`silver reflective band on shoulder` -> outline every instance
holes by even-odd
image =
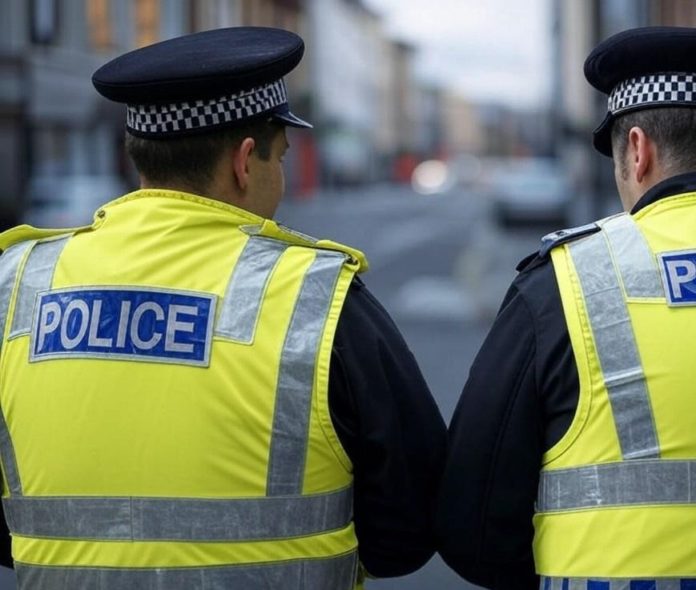
[[[44,567],[15,563],[19,590],[53,590],[57,589],[82,590],[171,590],[175,589],[198,590],[262,589],[267,590],[353,590],[357,575],[357,554],[353,552],[336,557],[307,559],[264,564],[225,566],[170,568],[141,568],[137,569],[115,568]]]
[[[5,251],[0,258],[0,351],[4,341],[4,336],[10,302],[14,288],[18,269],[26,252],[35,242],[27,241],[12,246]],[[7,487],[12,495],[21,495],[22,489],[15,455],[13,446],[3,412],[0,410],[0,453]]]
[[[17,272],[26,251],[36,243],[33,241],[25,241],[12,246],[5,251],[0,258],[0,342],[4,337],[5,329],[10,302],[16,280]]]
[[[252,236],[248,240],[234,269],[224,297],[219,318],[215,330],[215,335],[238,342],[248,344],[252,342],[266,286],[278,261],[289,245],[279,241]]]
[[[551,512],[603,507],[613,507],[643,505],[686,504],[696,504],[696,461],[657,460],[653,459],[594,465],[562,470],[542,471],[536,508],[540,512]]]
[[[619,271],[627,297],[634,298],[664,298],[665,294],[663,285],[655,257],[651,251],[645,238],[632,217],[627,214],[612,217],[600,224],[605,231]]]
[[[316,359],[338,278],[346,258],[344,254],[318,250],[313,262],[306,273],[293,312],[281,355],[271,438],[267,483],[267,495],[272,496],[298,494],[302,491]]]
[[[604,231],[570,244],[569,248],[579,280],[604,379],[608,392],[623,459],[633,459],[660,456],[659,445],[646,383],[626,302],[612,260]]]
[[[590,578],[566,578],[541,576],[539,590],[657,590],[689,590],[696,585],[696,578],[634,578],[630,579],[620,578],[604,578],[600,577]]]
[[[13,337],[29,333],[31,328],[36,297],[39,292],[50,289],[58,259],[70,236],[37,243],[30,252],[21,275],[10,337]]]
[[[3,500],[3,506],[9,529],[14,534],[31,537],[108,540],[113,541],[247,541],[291,538],[323,533],[347,527],[352,518],[352,487],[337,492],[293,497],[226,499],[111,498],[67,497],[11,497]]]

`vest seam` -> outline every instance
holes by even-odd
[[[542,460],[541,469],[545,468],[557,461],[571,449],[586,427],[595,400],[592,391],[592,380],[589,355],[585,345],[588,334],[586,334],[587,313],[584,307],[584,301],[582,307],[577,304],[577,295],[580,288],[576,270],[570,253],[569,244],[564,244],[561,248],[566,276],[569,282],[573,299],[573,312],[580,328],[583,344],[582,351],[576,351],[570,329],[567,325],[570,346],[578,374],[578,403],[572,420],[566,432],[556,444],[548,450],[545,454],[557,447],[560,448],[547,460]],[[566,314],[566,307],[558,276],[556,276],[562,310]],[[583,408],[583,380],[587,381],[586,385],[590,391],[586,394],[588,398]],[[578,360],[578,355],[582,353],[584,363],[582,367]],[[583,239],[590,239],[602,233],[598,232]],[[554,273],[556,273],[556,267],[554,262]]]
[[[338,275],[334,291],[334,299],[330,305],[333,307],[338,287],[341,283],[343,274],[347,271],[351,273],[350,277],[346,279],[344,292],[340,307],[337,311],[338,316],[334,324],[331,339],[331,344],[327,353],[326,387],[323,393],[318,392],[315,399],[318,423],[321,431],[333,454],[339,463],[345,470],[347,474],[352,476],[352,463],[338,436],[331,418],[329,403],[329,391],[332,360],[334,356],[334,344],[340,318],[355,273],[344,264]],[[321,343],[318,350],[318,356],[322,351]],[[317,372],[319,367],[317,362]],[[340,451],[336,446],[340,447]]]

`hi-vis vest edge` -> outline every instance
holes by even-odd
[[[100,269],[94,264],[84,284],[71,282],[65,270],[95,245],[94,236],[110,230],[84,228],[64,235],[25,228],[6,238],[0,264],[0,326],[4,335],[0,360],[0,455],[4,485],[3,506],[13,538],[13,552],[20,589],[85,588],[121,589],[234,588],[353,589],[357,574],[357,543],[352,522],[352,470],[329,421],[327,397],[328,372],[333,336],[345,295],[355,273],[365,266],[361,253],[334,243],[312,241],[270,222],[244,225],[241,217],[231,247],[237,249],[224,293],[217,295],[188,287],[185,277],[171,276],[167,285],[94,280]],[[66,431],[47,433],[55,425],[51,412],[63,413]],[[172,215],[184,216],[188,206],[174,196]],[[52,459],[67,449],[64,477]],[[113,400],[142,400],[142,406],[127,410]],[[97,481],[80,479],[80,465],[96,473]],[[245,418],[238,422],[228,398],[234,398]],[[162,462],[170,467],[171,481],[156,472]],[[32,442],[22,428],[40,433],[41,444]],[[121,231],[115,206],[112,236]],[[257,474],[257,458],[265,458],[265,473]],[[117,388],[125,371],[132,386]],[[59,401],[83,401],[68,410]],[[69,429],[87,431],[84,442]],[[204,419],[222,414],[221,424]],[[230,494],[223,494],[226,478],[230,480]],[[135,480],[135,494],[123,494]],[[45,382],[48,393],[32,387]]]
[[[696,256],[693,228],[696,223],[696,195],[684,195],[657,202],[634,216],[622,214],[600,221],[600,232],[554,248],[551,253],[579,376],[580,394],[575,417],[566,435],[544,457],[535,520],[535,561],[543,589],[632,590],[646,588],[677,590],[696,588],[696,399],[693,395],[696,370],[691,347],[686,345],[696,329],[696,312],[693,280],[696,276],[696,263],[690,277],[676,266]],[[675,290],[683,290],[682,301],[675,299]]]

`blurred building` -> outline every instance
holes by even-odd
[[[305,25],[303,3],[298,0],[3,0],[0,5],[0,159],[0,226],[6,226],[19,220],[26,210],[36,205],[62,207],[80,191],[94,195],[82,208],[88,210],[134,186],[136,178],[122,150],[124,109],[98,97],[90,82],[92,72],[110,58],[125,51],[190,32],[244,23],[280,27],[302,32]],[[309,109],[309,74],[307,66],[302,66],[288,79],[294,112],[307,116]],[[317,175],[311,165],[308,173],[299,162],[291,170],[289,184],[299,190]],[[299,154],[313,153],[311,146],[299,146]],[[73,223],[73,218],[66,214],[65,223]]]
[[[310,23],[309,38],[313,46],[309,57],[312,74],[313,103],[312,108],[312,119],[316,124],[320,147],[321,166],[325,183],[331,185],[354,184],[363,181],[370,172],[375,158],[376,139],[379,115],[380,94],[379,65],[375,68],[374,61],[379,64],[381,33],[378,16],[365,7],[359,0],[309,0],[308,11]]]
[[[235,25],[277,26],[298,32],[306,40],[307,52],[302,64],[287,78],[293,111],[316,124],[314,133],[289,131],[292,146],[286,167],[288,191],[291,195],[312,194],[322,182],[331,186],[372,181],[410,180],[410,173],[420,160],[461,151],[483,151],[478,110],[447,89],[421,85],[414,75],[414,57],[418,48],[387,36],[381,18],[360,0],[0,0],[0,228],[20,220],[34,206],[63,208],[82,194],[86,200],[77,205],[84,212],[137,185],[137,178],[123,151],[124,108],[100,98],[91,86],[91,74],[104,62],[125,51],[190,32]],[[59,221],[68,225],[77,221],[68,214]]]
[[[696,4],[691,0],[655,0],[650,3],[650,11],[651,23],[663,25],[676,26],[696,26]]]
[[[563,158],[574,179],[577,193],[586,206],[577,222],[583,222],[618,210],[620,206],[616,194],[611,161],[595,152],[592,147],[592,131],[604,118],[606,111],[606,97],[590,87],[584,78],[582,68],[585,58],[600,41],[625,29],[651,25],[696,26],[696,3],[691,0],[554,0],[552,5],[554,13],[554,95],[552,100],[555,143],[557,155]]]
[[[449,90],[441,92],[440,123],[440,148],[444,155],[456,156],[464,153],[478,155],[483,155],[487,149],[487,135],[484,130],[481,109],[466,98],[454,91]]]

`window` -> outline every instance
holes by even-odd
[[[99,51],[106,51],[112,48],[113,42],[112,20],[110,16],[110,0],[86,0],[87,19],[89,30],[89,35],[91,46]]]
[[[56,40],[58,35],[58,11],[57,0],[31,0],[30,7],[31,38],[34,43],[45,45],[53,44]]]
[[[142,47],[159,41],[160,35],[160,4],[159,0],[134,0],[135,22],[135,41],[137,47]]]

